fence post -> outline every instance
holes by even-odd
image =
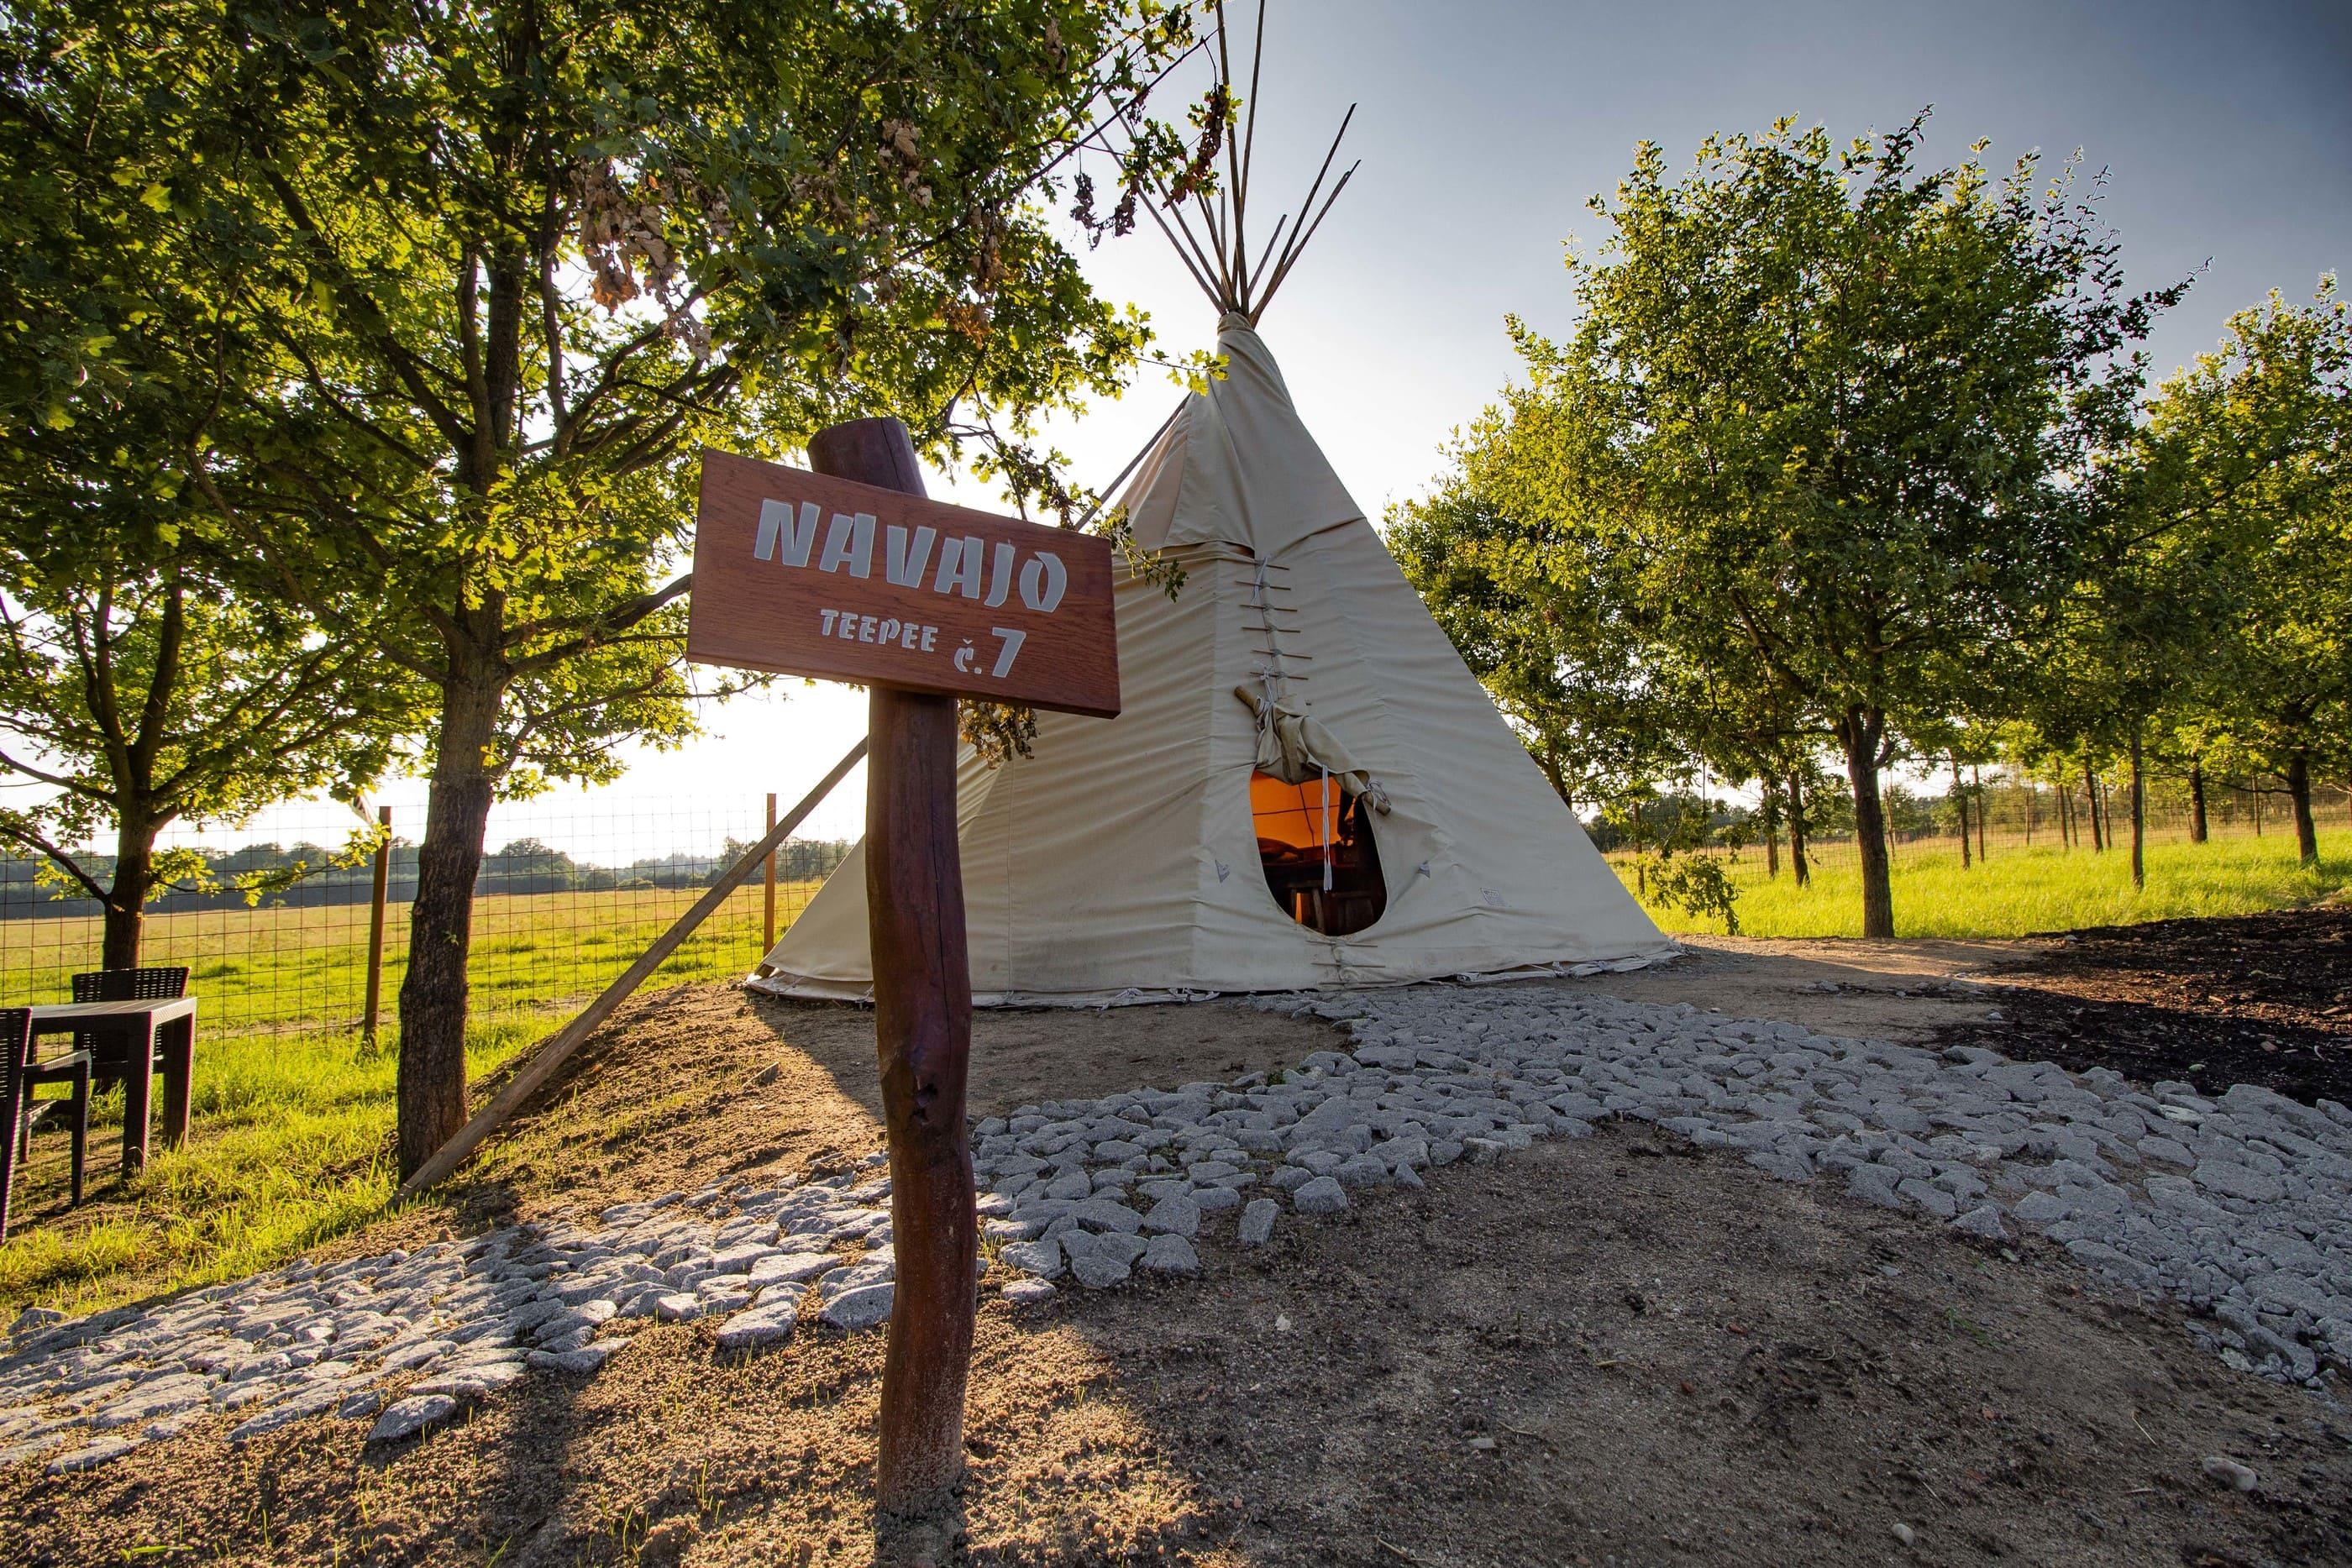
[[[773,949],[776,940],[777,850],[772,848],[764,862],[763,899],[763,941],[761,961],[765,962],[767,953]],[[774,791],[766,795],[766,828],[772,834],[776,825],[778,797]]]
[[[383,956],[388,888],[391,808],[378,807],[377,821],[382,832],[373,858],[369,942],[362,1030],[363,1041],[371,1045],[375,1041],[379,1025]]]
[[[1986,819],[1987,810],[1980,765],[1972,763],[1970,768],[1971,792],[1976,812],[1977,858],[1980,864],[1987,859]]]

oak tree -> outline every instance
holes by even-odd
[[[259,333],[234,304],[240,256],[186,244],[195,213],[218,193],[190,152],[180,67],[84,18],[33,5],[0,17],[0,168],[11,197],[0,206],[0,777],[19,787],[0,812],[0,841],[40,855],[64,895],[97,899],[102,909],[101,963],[112,968],[138,964],[146,904],[174,882],[211,880],[198,856],[158,851],[158,836],[174,821],[235,820],[288,795],[322,789],[355,792],[386,766],[394,739],[413,720],[414,687],[383,676],[366,650],[322,636],[318,619],[268,589],[195,482],[207,448],[230,437],[251,388],[272,374]],[[247,494],[252,476],[235,464],[213,464],[212,485]]]
[[[977,5],[490,0],[424,7],[373,0],[333,5],[265,2],[108,16],[102,22],[179,68],[195,162],[234,195],[198,213],[189,245],[241,258],[236,305],[261,321],[287,389],[257,388],[196,479],[289,601],[432,695],[415,763],[431,779],[400,1018],[398,1163],[410,1172],[464,1122],[467,948],[484,830],[493,799],[559,779],[609,779],[625,742],[677,743],[693,726],[680,647],[696,452],[706,443],[782,457],[821,425],[856,414],[899,414],[932,454],[977,441],[981,466],[1016,484],[1036,482],[1022,432],[1039,411],[1116,389],[1147,339],[1140,319],[1093,297],[1045,206],[1107,114],[1131,106],[1184,40],[1186,19],[1148,0],[1003,0]],[[1127,156],[1166,155],[1146,137]]]
[[[1601,255],[1570,258],[1581,320],[1558,342],[1513,323],[1529,379],[1507,393],[1496,423],[1509,438],[1484,496],[1501,511],[1553,516],[1622,592],[1654,667],[1745,695],[1729,710],[1785,713],[1795,727],[1833,743],[1844,762],[1860,848],[1865,935],[1894,933],[1879,771],[1896,757],[1905,727],[2000,712],[2070,582],[2085,521],[2080,476],[2128,429],[2142,373],[2129,349],[2179,290],[2126,297],[2109,234],[2069,174],[2046,183],[2031,155],[1997,176],[1975,156],[1937,170],[1917,163],[1924,117],[1893,132],[1838,145],[1820,128],[1708,139],[1688,175],[1673,179],[1659,148],[1644,143],[1614,200],[1593,200],[1613,234]]]

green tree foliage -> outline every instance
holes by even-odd
[[[1045,211],[1105,119],[1135,105],[1189,25],[1151,0],[1032,0],[899,5],[471,0],[452,5],[55,2],[27,11],[49,36],[34,68],[65,74],[149,61],[148,113],[173,139],[144,201],[173,217],[183,253],[231,258],[220,307],[264,327],[271,374],[237,379],[194,478],[207,503],[290,604],[434,698],[416,760],[433,782],[401,1006],[400,1166],[410,1171],[464,1121],[463,1040],[471,904],[491,800],[556,779],[607,779],[625,741],[677,742],[690,731],[679,569],[699,445],[783,455],[821,425],[849,415],[899,414],[933,455],[963,445],[984,473],[1051,505],[1071,502],[1026,436],[1038,413],[1116,389],[1148,339],[1139,319],[1094,298]],[[1179,155],[1171,132],[1129,144],[1124,172]]]
[[[1744,846],[1753,821],[1750,813],[1728,809],[1721,802],[1685,793],[1661,794],[1646,786],[1621,792],[1602,811],[1595,841],[1609,850],[1631,849],[1638,894],[1646,900],[1674,905],[1693,917],[1722,919],[1728,936],[1740,932],[1736,906],[1740,893],[1717,857],[1694,852],[1722,845],[1736,852]]]
[[[2330,276],[2309,306],[2290,305],[2273,292],[2263,306],[2233,314],[2221,347],[2165,384],[2154,403],[2147,442],[2156,503],[2196,540],[2201,585],[2189,605],[2199,656],[2164,684],[2168,695],[2179,683],[2178,729],[2193,745],[2281,776],[2289,794],[2302,860],[2318,858],[2311,791],[2315,770],[2352,762],[2352,321]]]
[[[2000,708],[2074,577],[2094,455],[2129,429],[2141,369],[2125,351],[2178,292],[2126,298],[2109,236],[2067,174],[2045,185],[2031,156],[1998,179],[1975,159],[1928,172],[1914,162],[1921,124],[1843,145],[1783,120],[1766,137],[1710,138],[1679,182],[1647,143],[1614,200],[1593,203],[1615,231],[1601,258],[1570,257],[1581,322],[1558,343],[1512,324],[1529,377],[1467,437],[1462,472],[1485,506],[1611,601],[1599,623],[1631,633],[1667,713],[1710,744],[1748,736],[1757,776],[1826,736],[1844,758],[1861,847],[1866,933],[1893,935],[1879,771],[1895,758],[1905,730]],[[1564,636],[1597,619],[1560,616]]]
[[[1395,507],[1388,521],[1386,542],[1405,575],[1512,725],[1558,793],[1569,806],[1592,811],[1626,800],[1681,757],[1675,728],[1656,723],[1654,686],[1636,662],[1641,642],[1622,618],[1620,598],[1601,590],[1599,574],[1611,564],[1579,553],[1580,539],[1507,517],[1484,499],[1474,478],[1465,478],[1432,497]],[[1463,453],[1468,462],[1482,455],[1475,446]]]
[[[157,852],[156,838],[172,822],[235,821],[290,794],[324,790],[352,799],[385,768],[390,724],[376,699],[392,694],[364,682],[363,660],[319,638],[305,618],[224,591],[201,560],[176,554],[149,560],[99,550],[79,554],[67,570],[5,550],[0,563],[0,727],[26,739],[0,751],[0,773],[49,791],[34,804],[0,807],[0,839],[45,855],[61,889],[103,904],[102,963],[110,967],[137,964],[146,906],[173,886],[211,886],[209,868],[191,852]],[[98,858],[74,846],[110,839],[111,854]]]
[[[2234,614],[2241,585],[2231,572],[2233,550],[2221,511],[2200,495],[2177,444],[2144,428],[2103,459],[2084,484],[2086,525],[2078,542],[2075,582],[2063,600],[2049,638],[2035,647],[2032,666],[2013,695],[2011,710],[2025,716],[2047,749],[2075,754],[2078,767],[2095,772],[2117,757],[2126,762],[2131,869],[2135,886],[2145,886],[2146,795],[2151,749],[2169,758],[2171,730],[2163,718],[2190,702],[2213,675],[2212,643],[2215,631]]]
[[[234,306],[236,256],[192,248],[171,187],[186,140],[169,65],[103,32],[75,36],[36,10],[0,19],[0,163],[11,195],[0,211],[0,771],[34,801],[0,808],[0,841],[41,853],[62,889],[102,902],[104,964],[136,964],[145,907],[165,887],[213,881],[201,858],[156,852],[158,833],[176,820],[234,820],[291,792],[360,789],[386,765],[392,738],[411,717],[414,687],[375,673],[362,651],[321,637],[317,617],[257,586],[249,553],[228,544],[195,479],[208,446],[230,437],[244,384],[268,376],[252,321]],[[253,474],[228,462],[210,476],[216,489],[249,493]],[[79,847],[110,837],[110,854]]]

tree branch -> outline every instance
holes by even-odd
[[[379,306],[352,276],[289,182],[280,172],[261,164],[262,176],[306,242],[310,253],[328,277],[331,293],[353,329],[371,340],[414,400],[455,453],[467,450],[471,434],[457,414],[427,384],[423,371],[434,368],[402,343]]]
[[[596,616],[589,628],[579,636],[514,662],[510,667],[513,677],[519,680],[541,673],[603,643],[604,633],[622,632],[690,591],[693,575],[689,572],[650,592],[611,608]],[[506,646],[514,646],[515,635],[509,632]]]
[[[0,815],[0,834],[36,850],[77,883],[95,900],[103,904],[110,895],[79,863],[69,852],[34,831],[20,819],[10,815]]]

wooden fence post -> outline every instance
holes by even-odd
[[[377,820],[382,833],[373,856],[372,897],[362,1035],[363,1042],[373,1046],[376,1040],[379,1027],[382,975],[388,891],[391,809],[384,805],[378,808]]]
[[[776,943],[777,850],[772,848],[764,862],[762,963]],[[778,795],[772,791],[766,795],[766,829],[772,835],[776,823]]]
[[[964,1471],[963,1416],[974,1327],[978,1239],[973,1171],[965,1114],[971,1002],[956,817],[957,703],[954,697],[875,686],[870,696],[866,873],[877,1054],[889,1160],[896,1280],[878,1422],[877,1523],[882,1536],[946,1525]],[[924,484],[908,433],[896,419],[866,419],[830,426],[810,439],[811,469],[920,497]]]
[[[1986,818],[1987,811],[1980,765],[1971,763],[1971,792],[1976,810],[1977,859],[1980,864],[1987,860]]]

